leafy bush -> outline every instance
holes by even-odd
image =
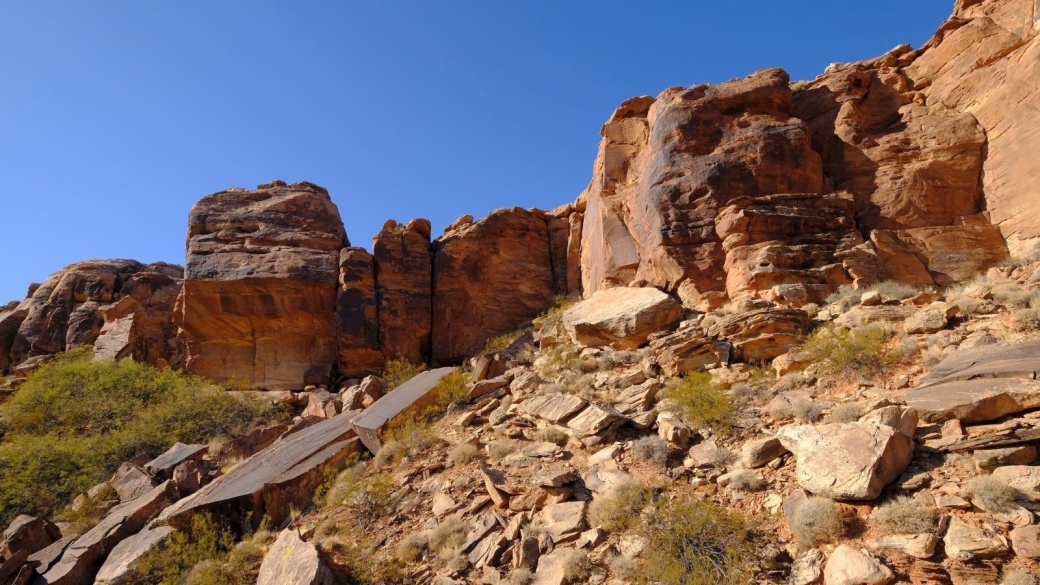
[[[218,524],[209,513],[200,513],[193,516],[191,528],[186,531],[174,531],[165,547],[156,548],[148,552],[139,559],[135,566],[135,575],[131,580],[134,584],[149,585],[179,585],[196,565],[204,561],[221,559],[231,549],[235,541],[233,532],[226,527]]]
[[[640,526],[640,534],[648,540],[638,567],[642,581],[664,585],[702,583],[733,585],[745,583],[750,575],[750,559],[754,558],[754,550],[750,539],[748,522],[744,517],[710,502],[681,498],[669,501],[662,501],[657,504],[651,517]]]
[[[844,535],[846,531],[846,527],[844,519],[833,501],[820,497],[811,497],[797,509],[790,520],[790,529],[797,543],[801,546],[807,548],[826,542],[834,542]]]
[[[726,393],[712,382],[711,374],[702,372],[690,372],[671,384],[665,391],[663,397],[668,403],[669,408],[674,408],[676,413],[688,424],[695,428],[707,427],[719,432],[728,432],[731,426],[734,407]]]
[[[987,511],[1000,513],[1012,511],[1017,508],[1016,498],[1020,495],[1017,489],[989,476],[983,476],[972,479],[967,485],[967,492],[974,504]]]
[[[414,364],[403,358],[396,358],[385,363],[383,371],[380,376],[384,381],[387,391],[391,391],[426,370],[426,364]]]
[[[75,495],[108,478],[120,463],[143,451],[155,457],[177,442],[205,444],[212,436],[241,434],[256,417],[279,415],[275,408],[265,401],[256,401],[231,395],[198,378],[129,361],[92,362],[89,347],[59,355],[36,371],[0,409],[5,431],[0,448],[0,524],[7,524],[16,514],[49,515]]]
[[[819,371],[847,377],[858,375],[868,375],[875,376],[882,373],[891,362],[886,343],[889,333],[886,328],[876,325],[861,326],[851,330],[829,324],[813,332],[807,339],[799,353],[805,360],[816,364]]]
[[[598,526],[609,532],[621,532],[632,528],[639,524],[641,512],[651,503],[653,496],[653,489],[638,481],[633,480],[621,484],[612,492],[604,496],[594,498],[588,509],[587,515],[589,524],[593,526]]]
[[[900,496],[875,509],[870,517],[872,524],[882,531],[891,534],[917,534],[934,532],[936,526],[937,514],[935,510],[910,497]]]

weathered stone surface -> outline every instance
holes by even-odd
[[[712,337],[732,342],[735,359],[747,362],[765,361],[786,353],[800,341],[803,332],[809,324],[809,317],[804,311],[796,309],[760,308],[738,312],[721,318],[707,328],[707,333]]]
[[[382,444],[379,434],[398,417],[428,406],[435,397],[431,392],[444,377],[456,369],[451,367],[446,367],[423,372],[403,384],[363,411],[352,420],[352,426],[361,441],[372,453],[377,453]]]
[[[1040,406],[1040,383],[1035,380],[1040,367],[1040,342],[1027,342],[1010,345],[986,345],[955,351],[934,367],[919,383],[917,387],[906,392],[906,405],[915,408],[926,420],[960,419],[965,422],[982,422]]]
[[[0,543],[0,558],[9,559],[13,557],[15,553],[24,551],[27,555],[32,555],[50,545],[55,541],[61,538],[61,534],[56,525],[44,518],[37,518],[25,515],[20,515],[14,519],[3,533],[3,539]]]
[[[160,357],[173,364],[179,360],[176,344],[168,343],[175,338],[175,328],[171,320],[175,300],[181,287],[182,267],[162,263],[147,265],[131,260],[91,260],[72,264],[51,275],[20,304],[0,315],[0,367],[6,362],[13,368],[30,358],[48,355],[81,345],[93,345],[100,334],[104,321],[103,310],[111,304],[129,296],[137,303],[141,313],[135,326],[137,358],[155,364]]]
[[[562,423],[582,410],[588,403],[579,397],[569,394],[546,394],[529,398],[519,405],[520,409],[525,414],[554,423]]]
[[[1006,555],[1009,551],[1006,539],[999,534],[975,526],[955,516],[951,518],[949,526],[943,539],[946,554],[949,558],[961,561],[969,561],[982,558]]]
[[[776,437],[766,437],[746,442],[742,448],[742,461],[745,466],[749,468],[756,468],[761,467],[787,452],[787,450]]]
[[[854,216],[854,203],[848,194],[821,197],[816,194],[780,194],[736,199],[720,210],[715,220],[715,229],[725,255],[726,291],[731,299],[743,294],[764,292],[778,286],[796,284],[802,286],[806,297],[801,303],[820,302],[840,285],[851,284],[852,280],[839,258],[864,242],[856,227]]]
[[[613,408],[596,404],[588,404],[590,405],[567,422],[567,427],[571,429],[579,439],[595,435],[606,434],[625,422],[625,418]]]
[[[909,408],[896,405],[890,405],[871,411],[860,418],[859,422],[864,423],[874,423],[891,427],[897,430],[910,439],[913,440],[919,421],[917,413],[913,408]]]
[[[403,225],[390,220],[373,239],[373,253],[376,271],[380,345],[386,359],[402,358],[416,364],[429,361],[432,320],[432,262],[430,250],[430,222],[423,219],[415,219]]]
[[[720,209],[736,199],[783,193],[820,193],[823,185],[820,158],[811,148],[805,124],[790,116],[791,96],[787,74],[777,68],[721,84],[668,89],[656,98],[638,97],[623,103],[603,127],[603,135],[590,186],[582,196],[587,199],[582,238],[583,289],[586,295],[607,287],[628,284],[638,279],[670,291],[677,291],[692,307],[725,290],[722,245],[713,225]]]
[[[645,343],[650,334],[667,328],[680,320],[683,313],[681,305],[671,297],[657,289],[648,287],[620,287],[598,291],[570,308],[564,313],[563,324],[571,338],[577,343],[587,345],[610,345],[618,349],[636,348]]]
[[[868,543],[872,548],[885,551],[892,551],[921,559],[931,558],[939,541],[938,537],[933,534],[919,534],[917,535],[894,535],[881,537],[875,541]]]
[[[336,330],[338,339],[339,371],[345,378],[379,372],[384,362],[379,340],[378,303],[374,259],[364,248],[346,247],[339,252],[339,286],[336,297]]]
[[[790,581],[791,585],[812,585],[820,582],[823,575],[823,567],[825,558],[823,553],[816,549],[810,549],[797,556],[792,563]]]
[[[165,545],[174,530],[168,526],[158,526],[153,528],[147,527],[118,543],[105,560],[98,572],[94,582],[95,585],[122,585],[130,583],[136,572],[132,567],[145,554],[157,548]]]
[[[334,585],[336,582],[332,573],[322,560],[314,545],[301,539],[297,530],[291,528],[282,532],[271,546],[261,564],[256,585]]]
[[[552,539],[554,543],[559,543],[573,538],[579,535],[585,524],[584,519],[585,513],[588,503],[581,501],[575,501],[548,505],[535,518],[534,522],[546,532]]]
[[[434,242],[433,276],[434,280],[432,357],[433,363],[455,363],[478,352],[490,338],[513,331],[542,312],[558,290],[554,277],[546,221],[543,214],[518,208],[503,208],[495,211],[479,221],[447,233]]]
[[[42,574],[38,581],[42,584],[51,585],[79,585],[91,582],[98,564],[120,541],[142,529],[146,523],[168,505],[170,500],[168,482],[154,488],[148,493],[128,502],[123,503],[110,510],[100,522],[69,545],[58,560]]]
[[[815,494],[841,500],[872,500],[880,494],[883,487],[898,477],[907,467],[912,458],[913,441],[894,428],[876,423],[839,423],[814,426],[805,425],[784,427],[776,434],[782,445],[796,455],[796,479],[803,488]]]
[[[1020,557],[1031,559],[1040,559],[1040,526],[1035,525],[1014,528],[1010,533],[1011,544],[1015,554]]]
[[[145,360],[145,343],[143,327],[144,322],[143,313],[139,304],[131,297],[124,297],[117,302],[99,309],[104,321],[94,345],[94,361],[129,359]]]
[[[729,364],[732,346],[729,342],[715,340],[705,335],[701,328],[692,326],[683,328],[671,334],[653,338],[649,344],[654,353],[654,359],[660,366],[663,373],[668,376],[673,376],[690,371],[702,371]]]
[[[1000,466],[1009,465],[1025,465],[1031,463],[1037,459],[1037,448],[1033,445],[1021,445],[1012,447],[995,449],[985,449],[975,450],[972,455],[979,469],[992,469]]]
[[[206,453],[208,446],[204,444],[196,444],[190,445],[177,442],[165,452],[159,456],[145,464],[144,468],[158,475],[166,474],[185,461],[200,459]]]
[[[336,356],[337,342],[334,321],[339,252],[347,242],[338,210],[325,189],[309,183],[297,183],[289,186],[279,181],[253,191],[231,189],[206,196],[194,205],[189,215],[186,276],[179,304],[178,318],[186,341],[186,370],[220,381],[239,379],[269,390],[299,389],[307,383],[326,381]]]
[[[1016,465],[1008,465],[996,469],[992,472],[991,477],[1019,490],[1027,492],[1040,492],[1040,466]]]
[[[824,571],[824,585],[884,585],[892,581],[896,577],[891,570],[865,552],[842,543],[831,554],[827,561]]]
[[[284,436],[257,454],[235,465],[224,474],[194,494],[177,502],[164,511],[159,520],[179,527],[195,511],[228,504],[247,506],[253,513],[252,518],[257,522],[267,514],[276,524],[289,515],[290,505],[301,505],[308,501],[314,490],[324,479],[326,470],[339,468],[347,456],[359,448],[352,425],[356,412],[346,412]]]
[[[141,467],[132,463],[126,462],[119,467],[107,483],[118,493],[121,502],[127,502],[150,492],[156,485],[155,480]]]
[[[904,321],[904,329],[907,334],[921,334],[934,333],[945,328],[947,324],[947,318],[944,311],[936,308],[925,308],[918,311]]]

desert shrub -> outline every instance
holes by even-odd
[[[403,357],[387,361],[380,376],[383,380],[387,391],[391,391],[426,370],[426,364],[414,364]]]
[[[442,560],[446,560],[458,552],[464,543],[470,527],[462,520],[454,516],[449,516],[431,529],[427,537],[428,548]]]
[[[233,547],[223,562],[213,559],[203,560],[192,567],[183,581],[183,585],[251,585],[256,582],[259,572],[259,568],[269,546],[276,536],[266,529],[261,529]]]
[[[921,352],[921,348],[915,338],[901,334],[891,346],[889,350],[889,355],[892,362],[906,362],[911,360]]]
[[[1016,324],[1020,330],[1040,330],[1040,307],[1032,307],[1018,310],[1013,313]]]
[[[636,561],[623,555],[613,554],[609,554],[605,560],[606,565],[611,574],[617,578],[627,582],[636,582],[640,576]]]
[[[328,543],[334,556],[334,563],[337,574],[343,576],[345,582],[354,585],[402,585],[407,582],[403,574],[400,561],[392,555],[386,555],[380,546],[367,537],[355,535],[348,539]]]
[[[870,517],[871,523],[880,530],[890,534],[917,534],[933,532],[936,528],[937,514],[935,510],[910,497],[900,496],[880,506],[873,511]]]
[[[480,450],[474,445],[467,443],[460,443],[452,447],[447,456],[458,465],[464,465],[480,458]]]
[[[1040,585],[1040,579],[1034,574],[1027,569],[1019,567],[1005,569],[1000,585]]]
[[[256,417],[281,417],[281,413],[269,403],[229,394],[196,377],[161,370],[128,360],[92,362],[89,347],[58,355],[30,376],[19,389],[0,409],[4,430],[0,451],[0,524],[6,525],[16,514],[50,515],[73,496],[108,478],[120,463],[143,451],[155,457],[177,442],[204,443],[214,436],[241,434]]]
[[[534,579],[534,574],[530,569],[524,568],[515,568],[506,576],[505,581],[506,585],[529,585]]]
[[[742,471],[730,478],[730,487],[743,491],[757,491],[761,489],[765,486],[765,482],[759,474],[752,471]]]
[[[535,430],[531,436],[532,440],[543,442],[550,442],[558,445],[562,447],[567,445],[570,438],[568,434],[558,426],[552,425],[546,425]]]
[[[348,510],[357,527],[362,528],[366,527],[379,518],[393,511],[393,487],[388,477],[382,474],[365,475],[356,471],[359,465],[340,474],[324,501],[328,505]]]
[[[639,481],[631,480],[616,487],[613,491],[606,495],[594,498],[588,509],[587,516],[588,521],[591,526],[598,526],[609,532],[620,532],[633,528],[639,523],[641,512],[651,503],[653,496],[653,489]]]
[[[828,499],[820,497],[811,497],[796,510],[791,519],[790,529],[796,541],[800,546],[808,548],[827,542],[834,542],[845,534],[846,530],[845,522],[840,512],[834,502]]]
[[[415,458],[437,443],[438,439],[430,423],[405,420],[390,427],[382,433],[383,443],[373,459],[373,466],[381,467],[389,463],[396,463],[407,457]]]
[[[921,289],[915,286],[905,283],[890,280],[881,282],[870,286],[863,292],[870,291],[876,291],[885,299],[904,300],[915,296],[921,293]]]
[[[1009,512],[1017,508],[1016,498],[1020,495],[1017,489],[989,476],[981,476],[971,480],[966,486],[966,490],[973,503],[989,512]]]
[[[633,444],[633,451],[636,456],[641,459],[663,465],[667,463],[671,455],[671,448],[668,441],[658,435],[649,435],[636,440]]]
[[[834,292],[830,294],[824,301],[829,305],[837,305],[840,311],[847,311],[859,303],[860,298],[865,291],[857,289],[851,285],[843,285]]]
[[[582,582],[588,577],[590,566],[588,554],[584,549],[577,549],[572,551],[565,557],[562,568],[564,578],[566,583],[578,583]]]
[[[705,453],[706,458],[711,462],[714,467],[719,468],[724,468],[738,459],[737,454],[725,447],[717,446],[710,449]]]
[[[542,329],[550,329],[556,326],[561,320],[566,310],[575,304],[576,299],[562,295],[557,295],[552,300],[543,314],[534,320],[540,322]]]
[[[674,408],[676,413],[688,424],[695,428],[706,427],[722,433],[728,432],[731,426],[734,407],[726,393],[712,382],[711,374],[703,372],[691,372],[673,381],[665,391],[663,397],[668,403],[668,408]]]
[[[771,385],[776,382],[777,378],[776,371],[770,363],[761,362],[757,362],[750,365],[748,383],[752,386]]]
[[[595,372],[600,369],[600,363],[597,358],[590,356],[585,356],[576,360],[574,364],[574,369],[584,374]]]
[[[832,325],[827,325],[811,333],[800,351],[800,355],[808,361],[814,363],[821,372],[848,377],[859,375],[879,375],[891,361],[886,344],[889,333],[885,327],[874,325],[861,326],[851,330]]]
[[[1011,282],[1007,282],[994,285],[991,290],[994,299],[1013,309],[1021,309],[1029,306],[1034,297],[1034,291],[1023,285]]]
[[[427,536],[421,532],[416,532],[405,536],[398,544],[396,550],[396,556],[399,561],[406,563],[410,563],[418,561],[422,556],[423,551],[427,545]]]
[[[641,524],[639,532],[648,541],[638,566],[641,580],[649,583],[672,584],[709,583],[723,585],[744,584],[750,574],[750,562],[754,557],[754,550],[749,535],[749,525],[747,519],[713,503],[684,498],[661,502],[655,506],[651,517]]]
[[[791,416],[795,419],[801,422],[813,423],[819,421],[823,413],[822,407],[814,401],[800,396],[791,402]]]
[[[71,505],[59,511],[57,515],[62,520],[70,525],[70,531],[81,534],[98,524],[103,517],[106,510],[101,504],[107,501],[118,501],[119,497],[113,488],[105,484],[103,488],[92,497],[88,494],[83,494],[74,500],[75,508]]]
[[[516,450],[515,444],[511,441],[494,441],[487,444],[485,448],[490,458],[495,461],[500,460]]]
[[[522,335],[523,331],[513,331],[488,339],[483,350],[483,354],[492,354],[500,352],[507,348]]]
[[[831,422],[840,423],[846,423],[855,422],[865,414],[865,409],[860,403],[847,403],[836,406],[832,409],[829,416]]]
[[[800,308],[811,318],[815,318],[819,313],[821,309],[819,305],[815,303],[808,303]]]
[[[131,581],[136,584],[147,585],[178,585],[198,563],[209,560],[214,561],[222,558],[233,547],[235,540],[233,532],[225,526],[221,526],[209,513],[197,513],[192,519],[192,523],[189,529],[184,531],[174,531],[165,547],[156,548],[146,553],[137,562],[134,567],[135,574]]]

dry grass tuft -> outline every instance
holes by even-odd
[[[474,445],[467,443],[460,443],[452,448],[449,452],[449,456],[456,465],[464,465],[479,459],[480,455],[479,449]]]
[[[599,526],[609,532],[621,532],[635,527],[640,522],[640,515],[644,508],[651,503],[653,496],[653,489],[638,481],[633,480],[619,486],[610,494],[593,499],[587,511],[588,522],[590,526]]]
[[[928,507],[913,498],[905,496],[900,496],[882,505],[874,510],[870,517],[871,523],[880,530],[889,534],[914,534],[931,533],[936,529],[937,513],[935,509]]]
[[[1009,512],[1017,508],[1016,498],[1019,494],[1018,490],[998,480],[988,476],[981,476],[973,479],[966,485],[966,490],[972,502],[979,507],[990,512]]]
[[[838,541],[846,532],[846,525],[844,519],[834,502],[828,499],[820,497],[811,497],[799,507],[791,519],[789,527],[797,543],[804,548],[810,548],[822,543]]]
[[[663,438],[657,435],[649,435],[636,440],[633,444],[633,452],[638,458],[663,465],[667,463],[672,453],[669,443]]]

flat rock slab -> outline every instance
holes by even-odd
[[[136,534],[125,539],[114,547],[99,570],[93,585],[122,585],[129,582],[135,571],[131,568],[143,555],[159,546],[164,546],[174,529],[168,526],[159,526],[152,528],[147,527]]]
[[[371,452],[375,453],[383,446],[378,433],[384,429],[397,417],[429,405],[435,398],[431,392],[441,379],[456,369],[453,367],[446,367],[422,372],[384,396],[363,411],[353,422],[354,429],[361,441]]]
[[[979,559],[1006,555],[1009,551],[1007,540],[1001,535],[985,529],[977,527],[955,516],[951,520],[948,530],[943,538],[946,554],[949,558],[965,562]]]
[[[803,488],[815,494],[839,500],[872,500],[879,496],[884,486],[897,478],[907,467],[912,459],[914,444],[907,436],[892,427],[874,422],[792,426],[782,428],[776,436],[785,448],[796,455],[796,479]]]
[[[1015,378],[1036,379],[1040,368],[1040,340],[1014,344],[986,345],[955,351],[936,365],[919,381],[918,388],[956,380],[967,380],[977,378]]]
[[[966,423],[973,423],[990,421],[1040,405],[1040,382],[1016,378],[956,380],[908,390],[905,394],[906,405],[916,410],[923,419],[930,421],[958,419]]]
[[[144,468],[154,473],[161,474],[165,474],[171,471],[179,464],[191,459],[200,459],[204,453],[208,450],[208,446],[204,444],[197,444],[189,445],[178,442],[165,452],[151,461],[145,464]]]
[[[299,431],[285,435],[264,450],[234,466],[224,474],[194,494],[177,502],[164,511],[159,520],[176,525],[183,519],[187,519],[193,511],[237,500],[243,500],[254,507],[263,507],[266,492],[285,489],[300,479],[310,479],[311,474],[323,471],[357,448],[352,422],[356,412],[347,412],[306,427]],[[253,517],[258,519],[274,510],[254,510]],[[282,518],[272,518],[277,524]]]
[[[335,580],[330,570],[322,561],[314,545],[301,539],[296,529],[289,529],[282,532],[267,552],[261,564],[256,585],[335,585]]]
[[[543,508],[536,518],[536,522],[552,539],[555,544],[579,535],[584,525],[584,520],[587,502],[581,501],[574,501],[550,505]]]
[[[626,422],[625,418],[612,408],[595,404],[591,404],[569,421],[567,425],[579,439],[606,432]]]
[[[17,552],[24,551],[30,556],[50,545],[55,541],[61,538],[60,530],[50,520],[24,515],[20,515],[13,520],[3,534],[3,539],[0,543],[0,555],[6,558],[10,558]]]
[[[556,393],[532,397],[520,404],[520,409],[523,413],[554,423],[560,423],[575,415],[586,407],[587,402],[580,397],[569,394]]]
[[[169,482],[165,482],[144,495],[128,502],[118,505],[107,513],[101,522],[78,538],[66,549],[58,561],[35,582],[41,585],[79,585],[92,582],[97,563],[125,538],[141,530],[147,522],[170,503]]]

